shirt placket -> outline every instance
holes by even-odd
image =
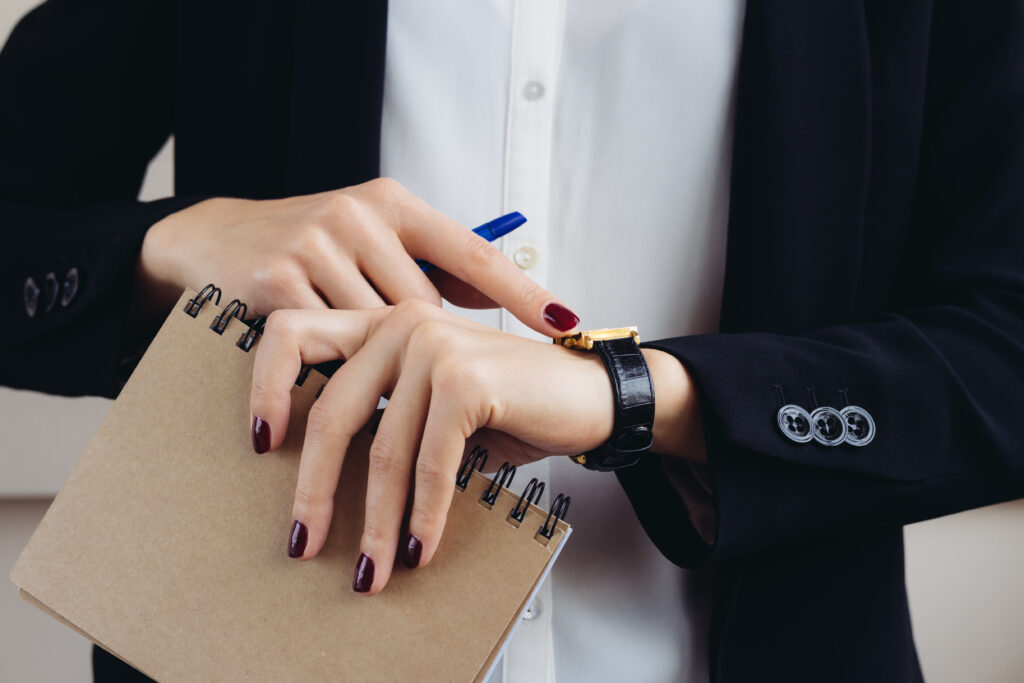
[[[545,288],[550,260],[549,196],[552,156],[552,139],[557,79],[564,38],[565,0],[515,0],[513,11],[507,119],[506,124],[503,191],[504,211],[520,211],[529,219],[526,224],[502,239],[501,249],[532,279]],[[553,604],[550,577],[541,588],[509,643],[504,658],[503,683],[534,683],[538,681],[554,681],[554,657],[552,624]],[[501,330],[540,340],[548,340],[520,322],[506,310],[501,310]],[[550,467],[545,460],[521,468],[519,479],[525,482],[533,477],[550,482]],[[548,505],[546,494],[540,504]]]

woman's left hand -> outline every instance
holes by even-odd
[[[402,558],[406,565],[421,566],[429,563],[439,543],[454,490],[454,482],[470,438],[517,465],[557,454],[574,454],[593,449],[608,439],[613,429],[613,396],[608,374],[596,354],[582,353],[498,331],[460,317],[428,303],[412,299],[391,307],[349,311],[280,310],[270,314],[256,355],[251,400],[254,448],[259,452],[275,449],[284,441],[290,407],[290,392],[301,365],[346,358],[309,411],[292,517],[306,529],[294,528],[291,555],[309,560],[324,546],[332,515],[334,497],[349,441],[372,417],[382,395],[389,398],[370,450],[364,529],[360,557],[354,589],[372,595],[380,591],[388,581],[400,542],[403,514],[414,476],[414,499]]]

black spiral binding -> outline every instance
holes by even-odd
[[[550,539],[552,536],[559,520],[564,520],[568,510],[572,498],[559,493],[552,505],[544,524],[539,530],[540,535]]]
[[[461,466],[456,479],[456,486],[463,490],[465,490],[471,478],[472,470],[482,471],[488,456],[488,449],[483,449],[477,444],[471,451]]]
[[[219,305],[221,294],[221,290],[212,284],[208,284],[192,299],[187,302],[184,312],[194,318],[198,315],[204,305],[216,296],[215,304]]]
[[[516,505],[509,514],[509,517],[519,523],[524,521],[526,511],[531,504],[536,504],[539,500],[545,488],[545,484],[534,477],[530,481],[524,489]]]
[[[241,336],[236,344],[240,348],[246,352],[250,351],[258,335],[262,334],[267,318],[266,316],[259,316],[250,323],[248,328]]]
[[[545,487],[544,483],[533,477],[523,491],[516,504],[510,512],[508,518],[514,521],[516,526],[522,523],[529,507],[539,501]],[[460,467],[456,479],[456,486],[465,492],[474,470],[481,471],[488,457],[488,451],[478,445],[473,448]],[[505,462],[493,476],[489,485],[481,497],[481,502],[489,506],[494,505],[502,488],[506,488],[513,480],[516,470],[509,462]],[[547,539],[552,538],[558,522],[565,519],[571,498],[559,493],[549,511],[543,525],[538,528],[537,534]]]
[[[501,489],[510,486],[515,475],[516,468],[507,461],[501,465],[481,499],[490,506],[494,504]]]
[[[233,299],[214,320],[211,324],[210,329],[220,335],[222,335],[231,317],[244,321],[245,314],[247,313],[247,305],[243,303],[238,299]]]

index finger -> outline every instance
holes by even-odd
[[[391,309],[384,307],[359,311],[339,310],[276,310],[268,317],[261,340],[256,349],[250,400],[253,448],[258,454],[276,449],[283,443],[287,430],[291,404],[291,391],[302,366],[350,357],[363,345],[371,330],[385,318]]]
[[[427,260],[475,288],[508,310],[527,326],[546,336],[561,336],[575,329],[580,318],[554,295],[536,283],[491,243],[418,198],[413,198],[400,215],[396,229],[408,251]]]

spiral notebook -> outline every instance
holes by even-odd
[[[306,413],[326,380],[319,372],[304,370],[294,387],[291,421],[285,445],[271,454],[255,455],[250,444],[248,411],[251,371],[261,326],[243,322],[245,307],[237,300],[219,309],[219,291],[210,286],[199,295],[188,289],[170,314],[12,570],[11,577],[28,600],[157,680],[483,681],[572,531],[562,519],[569,500],[559,495],[549,510],[537,507],[543,484],[532,480],[519,494],[507,489],[515,470],[506,464],[491,478],[479,471],[490,454],[475,448],[461,469],[443,540],[431,564],[415,571],[398,564],[385,591],[371,598],[353,593],[351,583],[362,527],[369,431],[358,434],[347,453],[328,543],[316,558],[303,562],[286,557],[286,541]]]

